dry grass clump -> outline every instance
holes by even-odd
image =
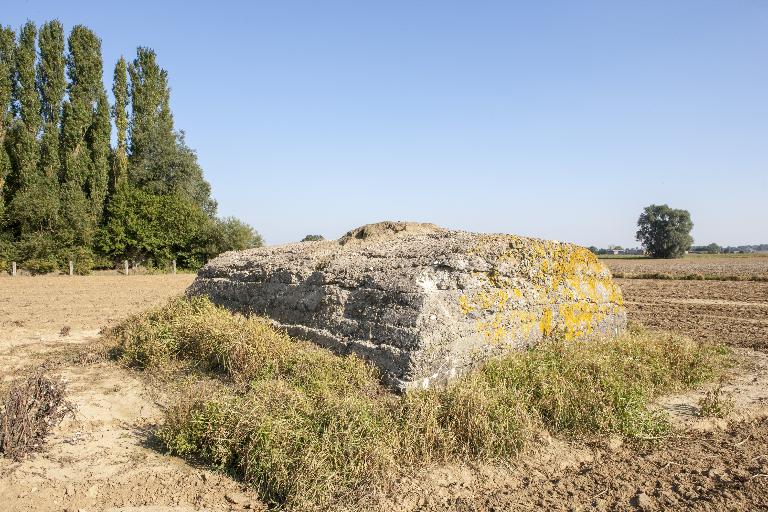
[[[699,409],[697,414],[701,417],[706,417],[725,418],[734,410],[735,406],[733,394],[723,390],[724,382],[722,377],[717,386],[712,389],[707,391],[703,397],[698,402]]]
[[[274,329],[266,319],[231,314],[226,309],[214,306],[207,298],[177,299],[172,300],[166,305],[132,317],[105,334],[117,342],[121,360],[130,366],[168,372],[181,369],[215,373],[239,385],[259,380],[286,379],[302,387],[331,387],[340,392],[352,389],[379,392],[375,370],[352,357],[340,358],[307,342],[297,341]]]
[[[647,403],[658,394],[688,388],[714,377],[725,364],[724,352],[712,346],[695,343],[680,336],[664,333],[633,332],[614,340],[551,342],[489,362],[482,369],[459,380],[446,388],[418,392],[402,398],[402,426],[419,428],[431,422],[435,427],[413,441],[426,444],[425,450],[439,448],[443,459],[457,455],[477,457],[485,460],[502,458],[518,450],[536,427],[568,436],[586,436],[599,433],[619,433],[631,438],[656,437],[669,429],[665,416],[648,408]]]
[[[611,432],[633,438],[656,437],[669,429],[665,417],[646,408],[649,400],[660,393],[689,387],[715,376],[726,360],[721,350],[674,335],[642,332],[636,329],[619,339],[584,342],[551,342],[494,361],[445,387],[396,396],[381,388],[375,369],[355,357],[338,357],[315,345],[295,340],[271,328],[265,320],[230,313],[203,298],[180,299],[127,321],[110,333],[118,342],[120,357],[131,366],[166,372],[176,369],[218,379],[218,384],[192,386],[170,409],[158,435],[171,452],[235,472],[258,490],[266,502],[300,508],[323,507],[360,487],[382,481],[401,470],[436,461],[497,461],[519,452],[541,429],[567,436],[586,436]]]
[[[106,334],[117,341],[119,357],[128,365],[167,373],[181,370],[212,374],[227,382],[228,386],[191,387],[168,413],[165,425],[158,433],[169,449],[177,454],[200,458],[220,468],[233,470],[258,489],[265,500],[274,503],[309,502],[340,493],[393,466],[395,433],[391,409],[397,398],[382,388],[374,368],[355,357],[339,357],[308,342],[297,341],[274,329],[264,319],[232,314],[203,298],[173,300],[167,305],[133,317]]]
[[[202,460],[218,468],[232,471],[257,490],[264,501],[274,504],[285,504],[306,508],[313,503],[322,505],[392,471],[396,460],[396,429],[386,403],[352,393],[345,396],[331,392],[309,392],[281,379],[257,381],[246,393],[234,393],[221,390],[203,392],[191,388],[187,390],[187,398],[169,410],[164,425],[156,434],[173,453]]]
[[[39,368],[29,378],[12,386],[0,414],[0,453],[9,458],[19,459],[28,453],[40,449],[49,431],[62,420],[67,413],[73,411],[73,406],[65,400],[66,387],[62,379],[47,377],[45,368]]]

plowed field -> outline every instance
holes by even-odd
[[[601,259],[617,277],[636,278],[647,277],[669,279],[683,279],[751,280],[768,281],[768,254],[750,255],[693,255],[678,259],[622,258],[605,258]]]
[[[702,339],[761,350],[768,350],[768,282],[736,281],[706,281],[619,279],[628,310],[629,318],[648,327],[681,332],[698,339]]]

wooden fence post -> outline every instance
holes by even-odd
[[[124,264],[125,274],[127,277],[129,270],[129,265],[128,260],[124,260]]]
[[[73,263],[73,261],[71,260],[69,260],[69,275],[72,276],[74,272]]]
[[[173,274],[176,274],[177,269],[177,265],[176,260],[175,258],[172,262],[172,270]]]
[[[12,276],[16,276],[17,270],[17,265],[15,261],[13,261],[12,264]]]

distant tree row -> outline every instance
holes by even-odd
[[[722,253],[726,254],[739,253],[745,253],[768,252],[768,244],[758,244],[734,246],[721,246],[715,243],[704,246],[692,246],[690,252],[716,254]]]
[[[53,270],[73,260],[81,273],[128,258],[136,264],[162,266],[175,258],[182,267],[195,268],[221,251],[262,245],[261,237],[249,226],[233,218],[220,219],[216,215],[217,208],[194,151],[186,145],[183,132],[174,129],[167,72],[158,65],[154,50],[139,46],[136,56],[130,63],[121,57],[115,65],[112,89],[114,103],[110,105],[103,81],[101,41],[87,26],[74,26],[66,40],[62,24],[55,19],[38,28],[29,21],[16,33],[9,27],[0,27],[0,265],[11,260],[20,261],[31,269]],[[113,121],[116,145],[111,146]]]

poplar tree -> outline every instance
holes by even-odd
[[[131,109],[129,172],[132,184],[154,194],[178,194],[191,199],[212,218],[216,214],[216,203],[210,198],[210,185],[205,181],[195,153],[186,145],[183,132],[175,132],[170,105],[170,90],[166,71],[158,65],[154,50],[139,46],[135,60],[129,65]]]
[[[61,196],[63,220],[68,229],[59,230],[63,237],[63,242],[68,245],[90,247],[94,231],[102,212],[108,169],[109,136],[108,110],[102,77],[101,41],[88,27],[78,25],[73,28],[68,39],[67,74],[69,78],[68,99],[64,104],[61,133],[61,146],[63,167]],[[105,113],[107,122],[104,127]]]
[[[55,20],[42,25],[39,34],[39,58],[37,66],[36,90],[39,95],[40,114],[42,121],[42,137],[39,143],[38,169],[27,177],[27,182],[17,191],[12,204],[12,220],[16,225],[20,238],[26,240],[33,234],[39,240],[31,244],[40,246],[39,237],[52,237],[55,231],[59,207],[59,174],[60,168],[59,145],[59,124],[63,99],[66,85],[64,59],[64,32],[61,23]],[[47,246],[51,243],[45,242],[42,246]]]
[[[11,27],[0,27],[0,220],[4,209],[6,189],[5,185],[6,179],[11,171],[11,161],[8,151],[10,130],[13,122],[12,105],[14,60],[14,47],[15,35]]]
[[[66,88],[64,44],[64,31],[61,23],[56,19],[43,25],[40,30],[39,39],[39,47],[40,55],[37,76],[37,86],[41,101],[41,109],[43,125],[43,133],[41,143],[40,167],[44,177],[58,179],[61,168],[61,162],[59,154],[59,124],[61,117],[62,104]]]
[[[161,176],[152,175],[151,170],[146,168],[147,160],[159,152],[171,152],[175,149],[176,141],[173,129],[173,119],[170,108],[170,90],[168,85],[167,72],[158,65],[155,50],[139,46],[136,57],[128,67],[130,78],[131,113],[130,136],[130,154],[129,163],[132,170],[136,170],[139,174],[135,176],[137,181],[149,185],[153,181],[163,181]]]
[[[16,116],[11,135],[11,146],[9,151],[11,159],[11,172],[8,178],[8,199],[12,199],[18,191],[29,185],[36,173],[39,154],[37,136],[40,126],[40,105],[35,80],[36,40],[36,28],[33,22],[29,21],[21,29],[14,54],[15,65],[13,85],[13,111]]]
[[[110,169],[110,155],[111,151],[110,142],[111,134],[110,111],[109,103],[103,85],[98,96],[93,121],[88,134],[88,142],[93,164],[86,185],[89,196],[90,211],[91,219],[94,229],[101,223],[108,190],[108,184]]]
[[[115,123],[116,131],[116,146],[112,163],[109,184],[111,191],[114,192],[127,181],[128,164],[127,145],[127,137],[128,121],[127,108],[129,92],[127,78],[127,66],[124,58],[120,57],[115,67],[112,90],[115,101],[112,111]]]
[[[39,247],[50,247],[50,237],[57,214],[56,195],[49,193],[39,171],[41,143],[38,139],[42,122],[42,105],[38,90],[39,82],[36,77],[37,45],[37,30],[33,22],[27,22],[22,28],[19,35],[19,42],[15,54],[16,67],[14,89],[14,99],[17,116],[12,136],[13,141],[11,151],[12,172],[9,181],[9,194],[11,200],[8,206],[7,222],[13,232],[27,247],[22,252],[36,257],[39,253]],[[52,137],[56,146],[55,129]],[[44,38],[47,42],[47,34]]]

